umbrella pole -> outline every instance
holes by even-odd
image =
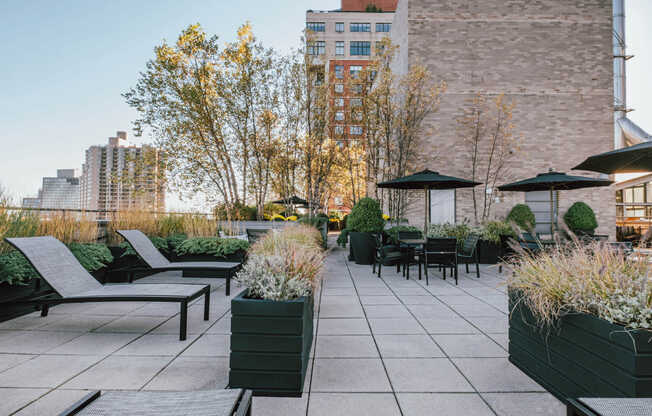
[[[424,205],[425,203],[424,218],[424,236],[428,235],[427,234],[429,219],[429,197],[428,188],[424,186],[424,194],[425,200]]]
[[[550,206],[551,222],[550,226],[551,234],[551,238],[554,238],[555,221],[554,212],[554,191],[552,186],[550,189]]]

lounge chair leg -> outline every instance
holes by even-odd
[[[226,285],[225,292],[226,296],[230,296],[230,292],[231,276],[232,272],[230,270],[227,274],[226,281]]]
[[[379,263],[378,268],[378,278],[381,278],[381,271],[382,265],[383,264]]]
[[[204,320],[207,321],[210,319],[210,286],[209,288],[205,294],[204,316]]]
[[[372,264],[372,274],[375,274],[376,263],[374,259],[374,262]]]
[[[499,268],[498,269],[500,274],[502,274],[502,264],[499,264]]]
[[[422,280],[421,262],[419,262],[418,267],[419,265],[418,278],[420,280]]]
[[[476,275],[478,279],[480,278],[479,265],[479,264],[476,260]]]
[[[465,269],[467,274],[469,273],[469,269],[468,262],[466,262],[465,265]]]
[[[453,267],[455,268],[454,271],[455,283],[457,286],[458,282],[458,266],[456,265]]]
[[[185,341],[187,337],[187,312],[188,306],[187,301],[182,301],[180,307],[180,341]]]
[[[426,262],[424,265],[424,269],[426,280],[427,287],[429,284],[428,267],[427,263]]]
[[[49,309],[49,305],[46,303],[45,303],[41,305],[41,317],[45,317],[48,316]]]
[[[396,268],[396,272],[399,273],[400,271],[400,269],[401,263],[397,263]]]

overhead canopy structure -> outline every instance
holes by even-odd
[[[442,175],[437,172],[426,169],[417,173],[377,184],[377,187],[389,189],[424,189],[425,193],[425,213],[424,217],[425,223],[424,228],[426,232],[431,219],[430,212],[430,190],[439,190],[463,188],[470,188],[482,184],[460,178],[450,176]]]
[[[573,176],[560,172],[551,171],[539,174],[535,177],[530,178],[504,185],[497,187],[502,191],[518,191],[522,192],[543,191],[550,191],[551,234],[554,234],[555,222],[553,200],[553,192],[561,190],[570,190],[594,187],[610,186],[613,182],[607,179],[585,177],[583,176]]]
[[[579,165],[573,168],[575,170],[582,170],[593,171],[607,174],[620,173],[633,173],[652,172],[652,142],[645,142],[632,146],[618,149],[589,157]]]

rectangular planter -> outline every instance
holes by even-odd
[[[33,305],[19,302],[54,293],[51,287],[43,280],[37,278],[29,281],[23,285],[10,285],[5,282],[0,283],[0,322],[1,322],[34,312],[37,308]]]
[[[231,344],[229,382],[230,388],[243,388],[253,390],[255,395],[301,397],[313,338],[313,299],[304,297],[289,301],[273,301],[247,298],[247,289],[232,299]]]
[[[580,314],[564,316],[555,328],[543,331],[536,326],[533,314],[525,305],[519,304],[515,309],[515,296],[510,292],[509,349],[509,360],[559,399],[565,402],[568,398],[587,397],[652,397],[652,344],[650,340],[652,333],[644,331],[634,331],[626,332],[623,327],[587,314]]]

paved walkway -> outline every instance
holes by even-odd
[[[343,250],[336,249],[328,256],[324,283],[317,296],[316,333],[312,360],[302,399],[254,398],[253,415],[441,415],[562,415],[565,411],[561,404],[507,361],[507,304],[502,279],[495,268],[483,266],[480,280],[461,271],[459,287],[434,272],[428,287],[424,281],[404,279],[391,268],[383,268],[383,280],[372,276],[370,267],[348,263]],[[212,298],[211,320],[206,323],[201,319],[201,304],[194,304],[189,310],[189,336],[186,342],[178,341],[178,306],[152,303],[119,303],[63,305],[52,308],[49,318],[41,318],[34,314],[0,324],[0,415],[55,415],[85,394],[87,389],[118,390],[189,390],[223,388],[228,382],[229,333],[230,329],[229,298],[224,296],[223,281],[218,279]],[[168,276],[165,281],[179,280]]]

